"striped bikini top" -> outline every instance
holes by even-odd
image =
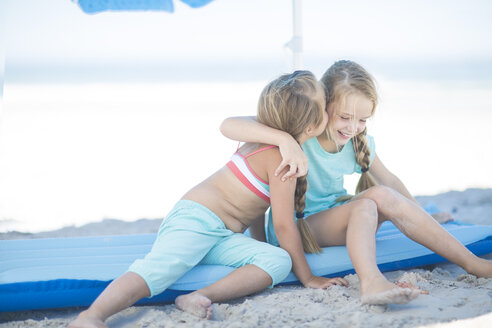
[[[271,145],[257,150],[245,156],[237,152],[232,156],[230,161],[226,164],[240,181],[249,189],[258,196],[264,200],[268,203],[270,203],[270,191],[268,183],[256,175],[247,162],[247,158],[259,152],[273,148],[278,146]]]

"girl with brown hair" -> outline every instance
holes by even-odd
[[[86,311],[82,312],[68,327],[104,327],[104,321],[110,316],[130,306],[142,298],[159,294],[190,269],[199,264],[220,264],[238,268],[227,276],[211,285],[190,294],[178,297],[175,303],[178,308],[201,317],[210,318],[212,303],[252,294],[282,281],[292,270],[306,287],[325,288],[333,284],[347,285],[346,281],[340,278],[330,279],[313,275],[306,261],[299,234],[292,217],[296,186],[295,178],[286,184],[274,173],[282,158],[277,147],[255,143],[247,143],[236,152],[229,163],[185,194],[163,221],[151,251],[145,258],[136,260],[124,274],[112,282]],[[327,123],[326,102],[323,88],[310,72],[298,71],[292,74],[283,75],[266,86],[260,96],[258,107],[258,119],[263,124],[290,134],[300,144],[324,131]],[[242,233],[250,226],[254,227],[264,218],[264,214],[269,205],[277,212],[273,219],[282,249],[252,239]],[[297,197],[302,197],[304,193],[300,189]]]

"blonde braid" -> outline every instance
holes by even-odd
[[[307,188],[307,181],[306,176],[297,178],[295,194],[295,206],[297,221],[297,226],[301,236],[304,251],[307,253],[321,253],[321,249],[318,244],[312,232],[307,224],[304,219],[305,199],[305,195]]]
[[[353,143],[353,148],[355,153],[356,161],[361,167],[362,172],[355,190],[355,195],[374,186],[378,185],[377,181],[374,178],[369,172],[370,162],[370,151],[366,136],[367,129],[363,129],[365,130],[359,134],[352,139]],[[344,195],[337,198],[334,202],[344,202],[349,200],[353,198],[353,195]]]
[[[353,138],[353,147],[356,154],[356,162],[361,166],[362,172],[361,176],[355,190],[356,194],[368,189],[378,184],[374,178],[369,172],[370,160],[370,151],[367,139],[366,137],[367,129],[363,129],[365,130]]]

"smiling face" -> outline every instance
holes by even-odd
[[[331,137],[338,146],[343,146],[352,138],[365,130],[367,119],[373,115],[374,107],[373,102],[363,95],[359,93],[350,93],[345,97],[344,101],[334,102],[328,105],[328,111],[330,118],[329,128]]]

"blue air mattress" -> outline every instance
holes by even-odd
[[[112,280],[124,273],[135,259],[143,258],[150,249],[155,238],[155,234],[142,234],[68,238],[9,240],[0,240],[0,312],[37,309],[62,308],[77,306],[88,306]],[[384,223],[377,235],[377,262],[383,272],[442,262],[446,261],[426,248],[412,241],[399,232],[392,223]],[[140,304],[149,303],[172,302],[176,296],[204,287],[227,275],[234,268],[215,265],[199,265],[187,273],[160,295],[142,300]],[[309,254],[307,258],[314,274],[324,276],[339,276],[354,272],[345,246],[324,248],[323,253],[319,255]],[[484,226],[470,225],[454,222],[442,225],[474,253],[478,255],[492,252],[492,226]],[[292,272],[281,284],[299,283]]]

